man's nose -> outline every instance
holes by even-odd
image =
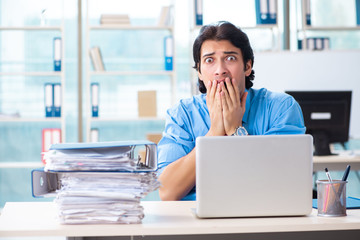
[[[228,72],[228,69],[227,69],[225,64],[223,62],[219,62],[216,69],[215,74],[217,76],[226,76]]]

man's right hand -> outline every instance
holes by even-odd
[[[223,136],[225,135],[225,131],[222,113],[222,106],[220,96],[220,92],[221,88],[219,82],[218,84],[216,80],[211,81],[213,82],[209,81],[207,87],[207,94],[206,99],[210,117],[211,123],[211,125],[209,131],[206,135],[207,136]]]

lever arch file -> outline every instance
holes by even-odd
[[[62,41],[61,37],[55,37],[54,40],[54,51],[53,55],[54,61],[54,71],[61,71],[62,52]]]

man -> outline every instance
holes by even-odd
[[[195,141],[198,136],[226,136],[239,135],[294,134],[304,134],[305,130],[301,109],[295,100],[290,96],[284,93],[274,93],[264,89],[255,90],[251,88],[253,84],[254,76],[253,66],[254,62],[253,52],[246,34],[229,22],[220,22],[213,25],[203,26],[193,45],[193,56],[196,69],[198,73],[199,89],[202,94],[181,101],[167,112],[166,125],[163,137],[158,146],[158,155],[161,187],[159,193],[162,200],[196,200],[195,185]]]

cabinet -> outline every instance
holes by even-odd
[[[86,5],[85,65],[86,75],[85,105],[86,109],[86,141],[104,141],[115,140],[110,129],[103,129],[109,126],[124,123],[137,123],[139,127],[147,126],[141,131],[150,131],[153,122],[156,126],[154,130],[163,128],[164,119],[163,115],[166,111],[176,100],[176,70],[174,41],[172,41],[172,70],[165,70],[165,38],[174,37],[174,25],[157,25],[157,19],[134,19],[129,12],[109,11],[94,9],[95,1],[87,0]],[[157,101],[157,114],[152,117],[138,117],[138,91],[147,91],[155,89]],[[131,19],[129,24],[100,24],[102,17],[109,14]],[[92,48],[99,48],[105,70],[95,70],[89,52]],[[169,12],[172,19],[174,12],[173,1],[159,3],[153,2],[150,11],[158,12],[155,18],[160,17],[162,7],[170,6]],[[135,139],[134,135],[126,133],[118,133],[117,141],[122,136],[126,136],[130,139]],[[100,137],[91,140],[91,131],[97,131]],[[93,107],[97,107],[97,113],[93,115]],[[97,85],[96,90],[92,91],[92,85]],[[117,4],[129,4],[125,1],[121,1]],[[136,1],[140,4],[144,4],[148,1]],[[136,6],[133,2],[132,7],[136,10]],[[116,131],[115,125],[112,132]],[[129,131],[135,131],[129,127]]]

